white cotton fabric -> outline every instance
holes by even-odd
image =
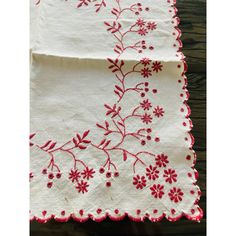
[[[174,15],[172,4],[165,0],[153,0],[139,1],[144,5],[150,7],[149,11],[143,10],[139,17],[129,12],[125,13],[119,21],[123,27],[127,27],[139,18],[156,23],[158,27],[145,37],[146,42],[155,48],[151,50],[144,50],[141,54],[133,50],[127,50],[118,58],[124,60],[126,69],[130,68],[144,57],[154,61],[161,62],[163,69],[157,73],[152,72],[151,76],[145,78],[139,73],[130,75],[126,82],[126,87],[132,87],[145,80],[149,82],[150,95],[142,98],[139,93],[133,92],[125,94],[118,106],[122,107],[121,116],[126,116],[142,101],[148,99],[152,104],[153,108],[157,105],[165,109],[164,116],[158,118],[153,116],[152,123],[146,124],[140,119],[135,118],[127,121],[127,130],[132,131],[143,127],[152,129],[152,139],[158,137],[160,142],[146,141],[146,145],[142,145],[133,137],[127,137],[122,147],[132,153],[145,152],[150,152],[156,155],[164,153],[168,156],[168,167],[158,167],[159,177],[156,181],[148,180],[145,169],[156,164],[155,157],[145,156],[139,157],[145,160],[145,166],[138,162],[135,166],[137,172],[133,172],[134,159],[130,156],[124,161],[123,152],[113,151],[110,156],[118,169],[119,177],[113,177],[114,171],[111,166],[112,177],[108,179],[104,174],[99,173],[99,169],[106,162],[106,154],[89,144],[85,150],[73,149],[74,155],[95,171],[92,178],[88,180],[80,178],[90,184],[85,193],[79,192],[76,188],[76,183],[69,180],[69,174],[73,166],[73,157],[68,153],[60,151],[54,153],[55,162],[60,169],[61,177],[55,178],[59,170],[48,168],[52,155],[41,148],[47,141],[56,142],[54,149],[61,146],[75,137],[77,133],[82,136],[85,131],[90,130],[87,139],[96,144],[107,137],[96,124],[103,124],[108,120],[111,128],[116,129],[110,116],[106,116],[105,104],[114,105],[117,101],[117,97],[114,93],[114,89],[117,84],[115,73],[111,72],[107,58],[116,59],[118,55],[113,49],[117,42],[115,37],[108,31],[104,21],[111,22],[115,19],[110,10],[116,7],[115,1],[107,1],[107,5],[97,13],[93,3],[77,8],[80,1],[74,0],[41,0],[39,4],[35,5],[36,1],[31,0],[31,110],[31,134],[36,134],[31,138],[30,171],[32,176],[30,180],[30,217],[43,220],[52,217],[64,219],[72,215],[79,219],[84,219],[89,216],[94,219],[100,219],[108,213],[114,218],[122,216],[126,213],[136,219],[157,219],[165,214],[167,218],[174,220],[182,214],[198,219],[201,212],[195,203],[199,196],[199,189],[196,185],[194,165],[195,155],[191,149],[192,145],[192,140],[189,133],[191,125],[188,118],[188,110],[185,104],[187,96],[183,74],[184,64],[181,60],[181,55],[178,51],[178,42],[172,32],[178,33],[174,27],[177,21]],[[180,188],[184,195],[182,200],[177,203],[171,200],[168,194],[173,187]],[[163,176],[166,169],[174,169],[178,176],[177,182],[169,184]],[[150,188],[155,184],[164,185],[164,196],[160,199],[152,196]],[[133,178],[138,175],[146,177],[146,186],[141,190],[135,187]],[[127,43],[131,43],[140,37],[136,34],[127,37]],[[133,0],[119,1],[127,7],[137,2]],[[120,137],[112,134],[110,138],[112,143],[116,143]],[[78,170],[81,174],[85,168],[78,163]],[[53,173],[54,179],[48,179],[48,173]],[[150,90],[157,88],[157,94],[152,94]],[[52,188],[47,186],[48,182],[52,182]],[[107,187],[105,182],[110,182],[111,186]],[[187,156],[191,156],[191,160],[186,160]],[[47,174],[41,172],[47,168]],[[139,110],[140,114],[147,112]],[[177,47],[172,46],[177,43]]]

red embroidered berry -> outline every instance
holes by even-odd
[[[142,8],[138,8],[139,11],[142,11]]]
[[[82,209],[79,211],[80,216],[81,215],[82,216],[84,212]]]
[[[190,173],[188,173],[188,177],[192,177],[192,174]]]
[[[149,49],[152,50],[155,48],[152,46],[150,46]]]
[[[143,84],[147,87],[149,84],[150,83],[146,82]]]
[[[179,110],[182,112],[184,112],[184,109],[182,108]]]
[[[101,174],[104,173],[105,170],[102,166],[99,170],[99,171]]]
[[[195,210],[193,209],[191,209],[191,213],[194,214],[195,212]]]
[[[114,175],[114,177],[118,177],[119,176],[119,172],[115,172]]]
[[[144,9],[147,11],[151,10],[147,7]]]
[[[138,53],[142,53],[142,50],[139,50]]]
[[[140,209],[137,209],[136,212],[138,215],[142,212],[141,211]]]
[[[115,214],[118,214],[120,212],[118,211],[120,210],[116,209],[114,210]]]
[[[136,15],[139,15],[139,12],[135,12]]]
[[[196,193],[192,190],[190,192],[190,194],[194,195],[192,194]]]
[[[45,209],[42,213],[43,217],[44,216],[48,213],[47,212]]]
[[[52,182],[48,182],[47,185],[48,188],[51,188],[53,184]]]
[[[54,177],[53,173],[49,173],[48,177],[49,179],[53,179]]]
[[[174,214],[175,214],[176,210],[175,212],[175,209],[171,209],[171,213]]]
[[[102,211],[102,209],[100,208],[99,209],[98,207],[97,212],[99,215]]]
[[[181,68],[181,65],[180,64],[176,67]]]
[[[181,83],[181,80],[178,80],[178,83]]]
[[[140,43],[145,44],[146,43],[145,40],[141,40],[143,41]]]
[[[143,5],[141,3],[137,3],[137,7],[138,5],[139,7]]]
[[[142,140],[141,143],[141,145],[145,145],[146,144],[145,140]]]
[[[56,176],[56,178],[59,178],[57,179],[61,178],[61,173],[57,173]]]
[[[111,176],[111,172],[107,172],[106,175],[107,178],[110,178]]]
[[[150,129],[149,127],[147,130],[148,133],[151,133],[152,131],[151,127]]]
[[[160,140],[160,138],[156,137],[155,140],[155,142],[159,142]]]
[[[147,88],[145,88],[145,92],[148,92],[150,90]]]
[[[111,186],[111,182],[106,182],[106,186],[109,187]]]
[[[183,122],[183,126],[186,126],[187,125],[186,122]]]
[[[65,210],[61,211],[61,215],[64,216],[65,215],[65,211],[63,211]]]
[[[144,97],[145,95],[145,93],[141,93],[141,97]]]
[[[47,174],[47,169],[43,169],[42,172],[43,174]]]
[[[153,89],[152,91],[154,94],[157,93],[157,89]]]
[[[151,140],[151,136],[147,136],[147,140]]]
[[[145,44],[144,46],[143,44],[142,49],[144,49],[145,51],[146,47]]]
[[[159,211],[156,209],[154,209],[153,212],[155,214]]]

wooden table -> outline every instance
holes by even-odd
[[[135,235],[142,236],[171,236],[202,236],[206,235],[206,35],[205,37],[206,29],[206,0],[177,0],[178,15],[181,21],[180,27],[182,31],[183,51],[187,58],[188,68],[188,88],[190,92],[190,99],[188,103],[192,110],[191,118],[194,126],[192,133],[195,137],[195,143],[194,148],[198,156],[196,167],[199,173],[198,185],[200,186],[202,193],[200,204],[205,214],[200,223],[192,222],[183,218],[177,222],[173,223],[163,220],[157,223],[152,223],[148,221],[141,223],[132,222],[127,219],[120,222],[114,222],[107,220],[101,223],[97,223],[90,220],[85,223],[80,223],[72,221],[65,223],[59,223],[52,221],[45,224],[40,224],[36,222],[32,222],[30,228],[31,236],[99,236],[103,235],[114,236],[131,236]]]

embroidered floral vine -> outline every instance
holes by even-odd
[[[59,152],[65,153],[70,156],[73,162],[71,169],[66,178],[73,183],[75,188],[78,193],[84,194],[89,191],[89,187],[95,174],[100,174],[104,179],[105,184],[108,188],[112,186],[112,177],[118,178],[120,174],[119,169],[116,163],[116,159],[112,158],[112,152],[120,153],[115,158],[122,158],[124,162],[130,157],[133,161],[133,177],[132,184],[138,191],[143,190],[146,186],[150,186],[150,196],[160,200],[164,195],[168,195],[170,200],[176,203],[182,201],[184,194],[181,189],[174,186],[166,193],[165,186],[157,182],[160,177],[165,179],[166,183],[172,185],[177,182],[178,176],[175,170],[169,166],[169,160],[167,154],[163,153],[156,153],[145,151],[132,152],[123,146],[127,138],[131,138],[142,147],[149,142],[160,142],[160,138],[153,131],[149,125],[156,119],[162,119],[165,115],[165,108],[150,101],[150,96],[158,96],[158,88],[150,86],[149,79],[153,74],[161,73],[163,69],[162,63],[158,61],[153,61],[144,56],[142,60],[132,63],[128,63],[119,58],[127,51],[131,50],[143,55],[146,50],[153,50],[154,46],[148,44],[145,38],[159,27],[156,22],[146,20],[141,16],[143,12],[151,10],[149,6],[145,6],[138,2],[128,6],[123,7],[122,0],[112,0],[115,5],[111,10],[111,14],[115,19],[104,22],[105,28],[116,41],[113,49],[116,54],[116,58],[108,58],[108,68],[114,76],[116,83],[113,91],[117,101],[113,104],[104,104],[105,112],[104,122],[95,124],[103,134],[103,139],[94,141],[92,137],[89,138],[89,130],[84,132],[82,135],[77,133],[75,137],[63,144],[58,146],[56,141],[49,140],[42,145],[35,144],[32,139],[36,134],[30,134],[30,146],[36,146],[47,155],[50,157],[49,163],[46,165],[41,174],[47,178],[47,188],[53,188],[55,179],[60,179],[62,175],[61,171],[56,159],[55,154]],[[88,148],[94,148],[103,153],[105,157],[104,164],[97,170],[89,166],[74,153],[75,149],[81,152]],[[132,108],[129,114],[125,115],[121,114],[123,110],[122,103],[128,93],[135,93],[139,95],[136,106]],[[105,0],[80,0],[77,6],[78,9],[93,4],[96,13],[98,13],[108,5]],[[125,12],[128,12],[136,17],[136,21],[125,27],[122,24],[122,17]],[[128,131],[127,126],[127,122],[132,119],[141,120],[143,125],[136,130]],[[133,86],[128,86],[127,81],[134,75],[141,80]],[[137,41],[131,43],[126,40],[130,34],[135,34]],[[136,167],[137,164],[141,164],[146,174],[140,174]],[[152,165],[147,165],[145,159],[153,158]],[[116,143],[109,137],[116,134],[117,139]],[[30,181],[33,181],[35,173],[30,172]],[[40,4],[40,0],[35,3]]]

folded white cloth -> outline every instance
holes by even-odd
[[[200,191],[196,183],[197,173],[194,167],[196,156],[192,148],[194,140],[190,132],[192,124],[189,118],[190,110],[186,103],[188,96],[185,73],[186,67],[183,54],[179,51],[181,46],[180,33],[178,26],[179,21],[176,15],[175,1],[165,0],[66,0],[43,0],[31,2],[31,50],[32,54],[31,79],[31,124],[30,147],[31,152],[30,163],[30,195],[31,201],[30,218],[44,223],[51,218],[65,222],[71,217],[82,222],[90,218],[99,222],[108,216],[114,220],[123,219],[127,214],[132,220],[141,221],[147,218],[156,222],[165,216],[168,220],[175,221],[183,215],[192,220],[200,220],[203,212],[198,205]]]

